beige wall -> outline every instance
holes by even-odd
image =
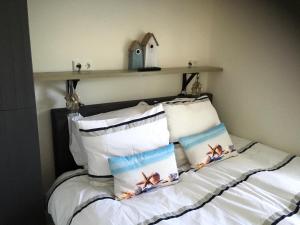
[[[214,0],[211,40],[211,63],[224,67],[224,72],[219,76],[211,76],[208,80],[208,90],[214,93],[214,102],[221,117],[232,133],[245,137],[258,140],[262,142],[290,152],[300,154],[300,45],[300,32],[299,19],[283,4],[275,4],[276,1],[242,1],[236,0],[226,1]]]
[[[28,0],[30,33],[33,64],[34,71],[56,71],[71,70],[71,63],[72,59],[91,60],[94,69],[118,69],[127,67],[127,50],[131,41],[142,37],[145,32],[154,32],[160,44],[159,51],[159,60],[162,67],[185,66],[189,60],[194,60],[199,65],[207,64],[209,56],[211,0],[156,0],[152,1],[144,0],[118,0],[114,1],[104,0]],[[85,81],[79,83],[78,92],[83,103],[87,104],[179,94],[180,88],[180,76],[171,76],[128,77]],[[49,109],[57,107],[64,107],[64,82],[36,82],[35,84],[43,179],[45,191],[54,180],[54,168]]]
[[[297,21],[279,5],[274,5],[274,1],[208,0],[158,0],[154,1],[140,0],[118,0],[114,1],[104,0],[28,0],[31,43],[34,71],[53,71],[70,70],[72,59],[92,60],[93,69],[112,69],[127,68],[127,49],[130,42],[149,31],[155,33],[160,44],[159,53],[161,67],[174,66],[185,66],[188,60],[195,60],[199,66],[207,63],[224,67],[224,72],[217,75],[209,76],[207,89],[214,94],[214,102],[221,117],[231,132],[237,135],[256,140],[292,152],[299,154],[300,138],[300,65],[299,26]],[[80,82],[78,92],[83,102],[87,104],[178,94],[180,88],[180,76],[159,76],[104,79]],[[38,116],[42,167],[45,191],[54,180],[54,170],[49,109],[64,106],[64,82],[40,82],[35,84]],[[203,83],[207,81],[204,76]]]

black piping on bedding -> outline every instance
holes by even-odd
[[[57,179],[52,186],[48,192],[46,198],[46,202],[45,207],[47,208],[49,200],[56,189],[65,182],[73,178],[80,176],[88,176],[94,178],[108,178],[113,177],[112,175],[108,175],[103,177],[101,176],[96,176],[88,174],[88,171],[86,170],[82,170],[84,171],[80,171],[77,173],[72,174],[68,176],[62,176],[62,177]],[[259,142],[256,142],[252,141],[243,147],[239,149],[238,150],[239,153],[243,153],[251,148]],[[194,168],[190,168],[187,170],[181,171],[179,172],[179,176],[183,174],[192,170],[196,170]]]
[[[48,203],[50,198],[54,192],[60,185],[69,180],[73,178],[81,176],[85,176],[88,175],[88,171],[86,170],[82,170],[72,174],[70,175],[63,176],[65,175],[63,175],[56,180],[47,193],[46,198],[45,205],[46,209],[48,207]]]
[[[87,207],[95,202],[102,200],[112,200],[116,201],[112,196],[106,195],[98,195],[100,196],[96,196],[88,200],[77,207],[76,207],[74,212],[68,222],[67,225],[70,225],[71,224],[74,217]]]
[[[263,224],[264,225],[275,225],[279,223],[286,218],[294,215],[297,214],[300,209],[300,193],[299,193],[290,201],[290,205],[282,211],[281,212],[277,212],[275,213],[266,220]]]
[[[294,155],[288,155],[286,158],[279,163],[272,167],[267,169],[259,169],[251,170],[246,173],[242,174],[243,175],[239,178],[231,182],[227,185],[220,188],[216,190],[208,196],[200,200],[194,204],[193,205],[184,207],[180,209],[175,212],[172,212],[165,214],[155,216],[151,219],[149,219],[141,223],[138,224],[141,225],[153,225],[165,220],[168,220],[180,217],[192,211],[201,209],[203,207],[210,202],[215,198],[222,195],[222,194],[228,190],[233,188],[246,181],[252,176],[258,173],[275,171],[280,169],[292,161],[296,156]]]
[[[211,197],[208,199],[203,199],[194,204],[195,208],[190,208],[184,211],[180,211],[172,213],[175,215],[169,215],[166,217],[161,218],[156,221],[148,221],[148,220],[140,224],[154,224],[158,223],[163,220],[168,220],[174,218],[179,217],[191,211],[199,209],[212,200],[216,197],[221,195],[226,191],[231,188],[236,186],[240,183],[244,182],[245,181],[251,176],[257,173],[267,171],[272,171],[278,169],[279,169],[290,162],[295,156],[293,156],[289,155],[288,157],[278,164],[273,167],[268,169],[264,169],[252,170],[247,173],[243,174],[240,179],[233,181],[226,186],[225,187],[223,186],[219,189],[212,193]],[[87,205],[84,203],[77,207],[70,219],[68,225],[71,225],[71,223],[75,216],[79,214],[81,212],[80,208],[85,208],[96,202],[111,198],[113,197],[108,197],[110,198],[97,198],[93,200],[92,201],[88,200],[89,204]],[[259,142],[250,142],[245,146],[239,149],[238,152],[244,153],[245,152],[250,149],[256,144]],[[181,172],[180,175],[191,170],[195,170],[192,167],[191,169],[184,171]],[[199,205],[200,201],[202,203]],[[156,218],[158,217],[153,217]]]

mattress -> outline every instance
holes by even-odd
[[[65,173],[57,179],[49,191],[47,201],[48,211],[56,225],[113,225],[124,224],[128,225],[165,224],[211,224],[225,225],[242,224],[259,224],[263,225],[274,224],[300,224],[300,214],[299,210],[300,200],[300,158],[262,144],[233,136],[231,137],[239,152],[238,156],[230,158],[203,168],[197,171],[186,167],[181,169],[179,182],[174,185],[154,190],[127,200],[118,201],[113,198],[113,182],[104,182],[92,186],[86,170],[78,170]]]

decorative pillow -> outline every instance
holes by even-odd
[[[154,149],[169,144],[169,134],[166,117],[165,113],[161,104],[159,104],[148,110],[144,113],[124,118],[117,118],[100,120],[79,120],[78,124],[83,145],[87,153],[88,159],[88,168],[90,176],[102,178],[111,177],[111,172],[110,172],[107,159],[112,156],[122,156]]]
[[[174,144],[169,144],[169,145],[153,150],[148,151],[127,156],[113,157],[108,159],[110,168],[112,173],[114,177],[114,188],[116,197],[121,200],[130,198],[136,195],[144,193],[159,187],[169,185],[177,182],[178,178],[178,172],[174,152]]]
[[[134,115],[143,113],[151,108],[146,102],[140,102],[139,104],[133,107],[126,108],[122,109],[99,114],[87,117],[84,117],[78,113],[73,113],[68,115],[69,131],[69,138],[70,136],[69,146],[70,150],[77,165],[82,166],[88,165],[87,164],[87,154],[84,149],[79,130],[78,126],[77,121],[81,120],[90,121],[88,120],[109,119],[119,117],[129,117]]]
[[[189,136],[178,139],[182,145],[191,165],[196,168],[201,168],[206,165],[210,163],[228,158],[237,155],[237,152],[224,125],[223,123],[222,123],[204,132]]]
[[[198,98],[189,100],[189,99],[167,102],[163,104],[167,117],[169,132],[170,130],[170,142],[174,143],[178,142],[179,138],[183,137],[197,133],[202,132],[219,124],[220,122],[218,115],[215,109],[212,105],[207,95],[205,95]],[[178,166],[184,165],[187,161],[181,145],[176,144],[175,149],[176,158]]]

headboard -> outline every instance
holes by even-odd
[[[56,109],[52,109],[51,112],[52,127],[53,139],[54,152],[55,168],[55,173],[56,177],[67,171],[74,170],[81,167],[76,165],[76,164],[69,149],[69,142],[68,123],[67,116],[69,112],[66,108],[60,108]],[[130,107],[137,105],[140,101],[144,101],[151,105],[159,102],[168,101],[181,96],[170,96],[166,97],[163,97],[147,99],[135,100],[107,103],[91,105],[86,105],[81,107],[79,111],[81,115],[85,116],[89,116],[97,114],[120,109]],[[209,93],[204,93],[201,95],[208,95],[211,101],[213,96]]]

